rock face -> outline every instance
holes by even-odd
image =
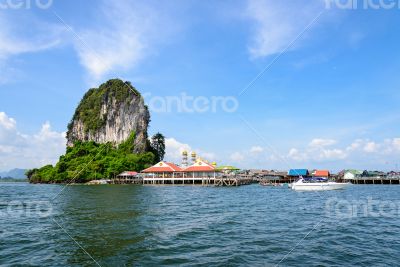
[[[128,139],[132,132],[135,132],[134,145],[134,153],[141,153],[147,151],[147,131],[150,120],[150,114],[139,92],[128,82],[124,82],[118,79],[113,79],[103,84],[98,88],[90,89],[84,96],[75,112],[73,118],[68,126],[67,137],[67,145],[72,147],[75,141],[93,141],[97,143],[102,143],[111,142],[117,145]]]

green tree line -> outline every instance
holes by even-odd
[[[152,138],[149,144],[148,152],[140,154],[133,153],[133,142],[135,138],[135,134],[133,132],[127,140],[116,147],[112,143],[98,144],[92,141],[88,142],[75,142],[72,147],[67,147],[66,154],[60,157],[58,162],[55,166],[47,165],[41,168],[28,170],[26,174],[32,183],[57,183],[72,182],[83,183],[92,180],[103,178],[112,178],[124,171],[140,171],[150,166],[163,159],[165,152],[165,139],[163,135],[158,133]]]

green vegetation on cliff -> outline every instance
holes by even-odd
[[[134,94],[140,97],[140,93],[132,86],[130,82],[125,82],[121,80],[117,79],[112,79],[103,84],[98,88],[93,88],[88,91],[84,96],[80,102],[76,110],[72,120],[68,127],[68,133],[70,133],[73,121],[80,120],[83,122],[85,130],[89,132],[94,132],[103,126],[106,118],[101,116],[101,104],[105,97],[107,96],[114,99],[118,102],[129,101],[131,95]]]
[[[58,162],[55,166],[47,165],[38,169],[27,170],[26,175],[32,183],[58,183],[75,182],[80,183],[103,178],[112,178],[124,171],[141,171],[163,159],[165,152],[165,139],[163,135],[158,133],[149,141],[147,132],[150,115],[142,100],[140,93],[128,82],[117,79],[113,79],[104,83],[98,88],[92,88],[86,93],[80,102],[68,127],[66,154],[60,157]],[[86,138],[89,131],[96,138]],[[100,134],[104,138],[97,138]],[[106,139],[106,129],[108,134]]]
[[[122,172],[127,170],[134,171],[140,171],[155,163],[156,156],[151,152],[140,154],[135,154],[131,153],[132,149],[132,144],[134,137],[133,132],[130,137],[116,148],[110,143],[102,144],[98,144],[94,142],[76,142],[73,147],[68,147],[65,155],[61,156],[58,163],[54,167],[51,165],[47,165],[39,169],[28,170],[27,175],[31,183],[51,183],[74,182],[81,183],[96,179],[105,178],[112,178]]]

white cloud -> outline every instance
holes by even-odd
[[[242,162],[245,158],[243,154],[239,152],[234,152],[230,157],[230,158],[234,163],[238,163]]]
[[[357,139],[345,149],[348,151],[353,151],[357,150],[362,146],[363,142],[363,140],[361,139]]]
[[[232,163],[242,168],[277,169],[284,170],[301,167],[310,168],[325,168],[337,171],[346,168],[375,169],[380,169],[384,170],[392,168],[395,164],[400,155],[400,138],[396,138],[386,139],[382,141],[372,141],[368,139],[356,139],[348,144],[338,140],[322,138],[315,138],[308,142],[304,142],[303,146],[293,147],[287,150],[277,147],[271,150],[265,148],[261,149],[257,146],[252,146],[246,149],[225,155]],[[366,146],[369,153],[365,153]]]
[[[348,144],[338,140],[323,138],[315,138],[308,142],[305,142],[303,147],[293,147],[287,151],[277,148],[272,151],[260,146],[250,146],[249,148],[227,154],[216,161],[224,161],[224,164],[233,164],[243,168],[277,169],[284,170],[291,168],[303,167],[308,168],[325,168],[337,171],[346,168],[375,169],[389,169],[393,167],[397,158],[400,156],[400,138],[396,138],[386,139],[382,141],[372,141],[368,139],[356,139]],[[172,138],[166,139],[169,158],[173,158],[175,162],[180,163],[181,159],[181,152],[184,150],[191,151],[192,147],[187,144],[181,143]],[[366,146],[369,153],[365,153]]]
[[[216,160],[216,156],[214,153],[201,150],[202,149],[194,149],[188,144],[182,143],[178,141],[174,138],[167,138],[165,139],[166,149],[165,160],[170,162],[174,162],[175,163],[180,164],[182,160],[182,155],[183,151],[187,151],[189,153],[188,158],[190,164],[191,157],[190,159],[191,153],[191,152],[195,151],[197,155],[197,156],[210,161]]]
[[[293,147],[287,154],[287,158],[294,161],[312,163],[312,164],[319,163],[336,161],[339,164],[354,164],[360,166],[365,169],[378,164],[393,162],[393,158],[396,158],[400,152],[400,138],[394,138],[390,139],[386,139],[381,142],[372,141],[368,139],[356,139],[349,145],[343,147],[328,147],[337,144],[337,142],[333,140],[327,141],[330,139],[315,139],[308,144],[303,150],[299,150]],[[375,169],[379,167],[371,167]]]
[[[377,151],[379,147],[379,145],[374,142],[367,142],[364,147],[363,150],[368,153],[373,153]]]
[[[376,153],[380,153],[382,152],[389,153],[396,149],[396,140],[399,138],[395,138],[393,139],[387,139],[380,143],[375,142],[368,139],[357,139],[350,144],[346,149],[347,152],[356,152],[361,153],[359,152]]]
[[[258,146],[253,146],[252,148],[251,146],[250,153],[254,154],[258,154],[263,152],[264,150],[262,147]]]
[[[39,52],[59,46],[62,42],[62,34],[65,29],[61,26],[57,24],[47,23],[40,20],[33,16],[32,13],[27,13],[23,11],[8,13],[0,10],[0,73],[3,73],[0,77],[0,83],[6,83],[14,79],[15,76],[19,74],[19,71],[14,68],[12,62],[10,62],[12,58],[22,54]]]
[[[331,146],[337,143],[337,141],[332,139],[328,139],[316,138],[317,139],[313,139],[309,144],[310,147],[318,148],[319,147],[324,147]]]
[[[304,162],[317,162],[337,160],[345,159],[348,156],[344,150],[337,148],[327,148],[333,146],[338,141],[331,139],[316,138],[309,142],[307,147],[301,153],[297,148],[292,148],[289,152],[287,157],[295,161]]]
[[[13,130],[16,128],[16,123],[15,119],[11,118],[8,117],[5,112],[0,112],[0,128],[2,128],[8,131]]]
[[[104,1],[97,5],[93,5],[95,17],[87,17],[95,23],[72,26],[69,18],[60,17],[64,22],[58,21],[50,23],[38,18],[24,10],[11,13],[0,10],[0,72],[4,75],[0,77],[1,84],[10,81],[5,75],[11,76],[18,74],[9,61],[13,57],[21,54],[38,52],[54,48],[64,44],[71,44],[77,52],[80,62],[86,69],[90,76],[90,81],[97,84],[106,74],[110,74],[114,71],[122,71],[127,70],[138,65],[141,60],[153,53],[154,47],[161,42],[167,41],[167,37],[177,30],[177,24],[173,23],[173,20],[166,17],[167,12],[160,12],[167,3],[163,4],[158,2],[144,2],[124,0],[118,1]]]
[[[344,150],[337,148],[329,148],[338,143],[333,139],[316,138],[310,141],[306,147],[303,152],[293,147],[289,152],[287,156],[290,159],[300,162],[309,162],[311,161],[316,162],[338,160],[344,159],[348,156]]]
[[[308,160],[308,158],[307,154],[303,153],[301,153],[298,149],[294,148],[291,148],[288,153],[288,155],[287,157],[296,161],[303,162]]]
[[[267,154],[265,148],[264,148],[260,146],[253,146],[248,149],[247,149],[240,151],[236,151],[232,153],[228,156],[231,163],[228,164],[234,163],[238,165],[236,166],[240,166],[246,168],[250,168],[255,167],[255,166],[264,164],[265,165],[269,163],[270,162],[275,160],[274,154]]]
[[[248,0],[247,14],[255,23],[255,34],[252,43],[249,48],[250,53],[253,58],[263,57],[283,52],[289,44],[295,40],[297,36],[301,33],[312,20],[315,19],[324,7],[322,1],[291,1],[289,4],[287,1],[265,0]],[[299,45],[297,42],[295,46]]]
[[[392,141],[392,145],[395,150],[400,151],[400,138],[394,138]]]
[[[61,42],[60,35],[63,30],[60,26],[50,24],[40,21],[33,17],[29,16],[29,20],[17,18],[12,18],[1,13],[0,20],[1,27],[0,28],[0,60],[14,55],[18,55],[24,53],[36,52],[52,48],[60,44]],[[30,32],[34,32],[34,34],[26,34],[26,28],[29,28]]]
[[[316,159],[319,160],[336,160],[345,159],[347,156],[346,152],[341,149],[321,149],[321,151],[317,155]]]
[[[158,42],[171,31],[173,25],[163,17],[163,13],[158,12],[156,8],[150,8],[143,2],[121,0],[123,1],[103,1],[100,10],[98,10],[99,20],[96,27],[76,30],[79,37],[75,41],[75,46],[82,65],[86,68],[93,79],[98,80],[107,74],[115,70],[126,70],[137,65],[142,59],[150,53],[154,44]]]
[[[56,132],[52,130],[50,124],[46,122],[38,133],[31,135],[20,133],[17,128],[17,122],[12,118],[8,117],[6,113],[0,111],[0,169],[5,170],[16,168],[27,168],[40,167],[47,164],[55,164],[60,156],[65,152],[66,142],[65,133]]]
[[[198,155],[202,158],[209,161],[215,161],[217,158],[216,154],[212,152],[208,152],[201,150],[196,150],[198,151]]]
[[[165,159],[172,162],[179,163],[181,162],[182,156],[183,151],[188,151],[188,152],[192,151],[191,147],[187,144],[182,143],[173,138],[166,138],[165,141],[166,146],[166,150]]]

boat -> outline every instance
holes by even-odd
[[[102,185],[109,184],[110,182],[110,180],[101,179],[99,180],[92,180],[86,183],[86,185]]]
[[[321,177],[316,177],[306,178],[300,177],[298,180],[290,184],[289,185],[290,188],[297,191],[320,191],[337,190],[344,189],[350,185],[350,183],[341,183],[329,181],[327,178]]]
[[[277,183],[271,183],[273,182],[262,180],[264,181],[260,181],[259,184],[263,186],[277,186]]]

